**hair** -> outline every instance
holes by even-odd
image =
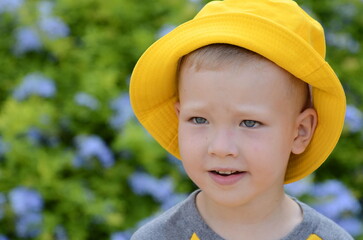
[[[227,66],[238,67],[242,63],[246,63],[256,61],[271,61],[257,53],[241,47],[233,45],[219,43],[221,44],[212,44],[204,46],[193,51],[184,56],[179,60],[178,69],[178,81],[180,78],[180,73],[183,68],[190,68],[195,71],[199,71],[202,69],[214,69],[212,70],[220,69]],[[301,101],[295,96],[302,96],[306,98],[302,100],[301,112],[307,108],[312,107],[312,103],[310,95],[309,85],[292,74],[286,71],[290,76],[289,92],[291,97],[296,97],[297,103]]]

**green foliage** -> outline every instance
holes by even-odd
[[[174,197],[178,192],[187,193],[195,188],[175,162],[142,128],[133,118],[127,101],[128,79],[137,60],[146,49],[167,29],[192,18],[203,3],[197,1],[177,0],[132,1],[122,0],[67,0],[47,1],[35,0],[9,1],[22,3],[14,10],[0,9],[0,227],[0,240],[2,234],[11,239],[107,239],[117,232],[133,231],[140,221],[158,212],[164,203],[150,193],[140,193],[132,185],[131,180],[135,173],[147,173],[154,176],[150,181],[168,184],[167,176],[173,179],[172,193]],[[349,104],[363,110],[361,77],[363,73],[362,31],[363,27],[363,2],[359,0],[344,1],[340,0],[297,0],[321,22],[326,30],[328,43],[327,60],[335,70],[345,87]],[[363,154],[362,150],[363,128],[354,131],[347,126],[337,147],[329,159],[315,174],[316,180],[339,179],[349,186],[357,198],[363,200]],[[17,213],[12,203],[19,189],[41,205],[41,210],[28,209],[26,213],[41,217],[40,225],[26,231],[22,237],[17,228],[25,218],[24,213]],[[33,81],[35,89],[24,85],[23,92],[15,94],[30,78],[46,80],[40,84]],[[43,20],[50,24],[52,17],[62,21],[65,27],[58,25],[46,28],[39,22]],[[19,31],[30,28],[39,40],[26,36],[19,36]],[[92,147],[86,147],[84,141],[91,141]],[[24,46],[22,39],[34,44]],[[86,100],[76,100],[85,96]],[[116,107],[111,104],[117,100]]]
[[[121,96],[127,99],[128,79],[137,60],[146,48],[158,38],[158,32],[167,24],[178,24],[192,17],[196,10],[194,4],[181,0],[134,1],[118,0],[103,1],[99,0],[87,0],[73,1],[69,0],[49,1],[26,0],[13,11],[0,9],[0,132],[2,148],[0,162],[0,192],[5,198],[5,203],[0,204],[0,226],[0,233],[12,239],[22,239],[15,227],[22,225],[16,221],[25,217],[15,213],[11,198],[11,192],[20,187],[33,190],[39,193],[43,202],[42,210],[41,233],[32,234],[30,230],[22,237],[38,239],[61,239],[63,230],[69,239],[107,239],[113,233],[134,228],[138,222],[159,210],[159,204],[150,196],[143,197],[135,194],[129,185],[129,178],[136,171],[147,172],[161,178],[169,173],[187,185],[184,175],[173,168],[165,152],[145,132],[133,119],[126,125],[127,117],[130,113],[130,106],[126,103],[115,108],[111,106],[113,101]],[[77,167],[75,162],[81,151],[78,141],[83,136],[97,136],[111,153],[113,162],[108,166],[100,160],[98,155],[84,156],[86,164]],[[35,73],[49,79],[55,87],[55,91],[48,96],[44,96],[45,87],[38,84],[37,90],[25,88],[25,98],[16,97],[14,92],[25,82],[25,77]],[[40,47],[31,46],[22,51],[16,50],[22,38],[29,42],[29,36],[17,37],[18,32],[24,28],[32,28],[39,39]],[[43,19],[49,22],[51,17],[60,19],[68,29],[62,29],[58,26],[54,26],[47,32],[39,22]],[[85,93],[97,103],[93,106],[77,103],[76,96],[80,93]],[[120,117],[126,118],[116,126],[110,122],[118,112]],[[40,6],[51,7],[42,11]]]

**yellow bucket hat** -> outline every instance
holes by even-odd
[[[334,72],[325,60],[325,43],[324,32],[320,24],[312,18],[305,12],[293,0],[226,0],[210,2],[191,20],[181,25],[154,43],[141,57],[135,67],[131,78],[130,89],[131,104],[139,121],[156,140],[170,153],[180,159],[178,144],[178,121],[173,104],[178,100],[177,83],[177,69],[179,58],[203,46],[215,43],[224,43],[239,46],[255,52],[265,57],[307,83],[312,87],[313,104],[318,114],[318,124],[313,139],[305,152],[299,155],[291,155],[285,178],[285,183],[294,182],[312,173],[325,161],[334,148],[340,136],[344,124],[345,108],[345,96],[342,86]]]

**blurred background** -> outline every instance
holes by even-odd
[[[153,42],[181,23],[192,18],[207,1],[190,0],[0,0],[0,240],[11,239],[47,239],[65,240],[102,239],[121,240],[128,239],[136,228],[184,198],[196,188],[187,178],[179,161],[166,153],[143,129],[135,119],[130,106],[128,92],[129,77],[138,58]],[[301,199],[338,223],[358,239],[363,239],[363,63],[363,0],[297,0],[299,4],[310,14],[321,22],[326,31],[327,59],[341,80],[346,91],[348,103],[345,127],[340,142],[329,159],[314,175],[285,187],[288,193]]]

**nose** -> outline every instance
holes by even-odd
[[[208,150],[208,154],[214,156],[221,158],[232,157],[237,157],[239,153],[237,143],[233,131],[229,130],[219,130],[214,133],[209,140]]]

